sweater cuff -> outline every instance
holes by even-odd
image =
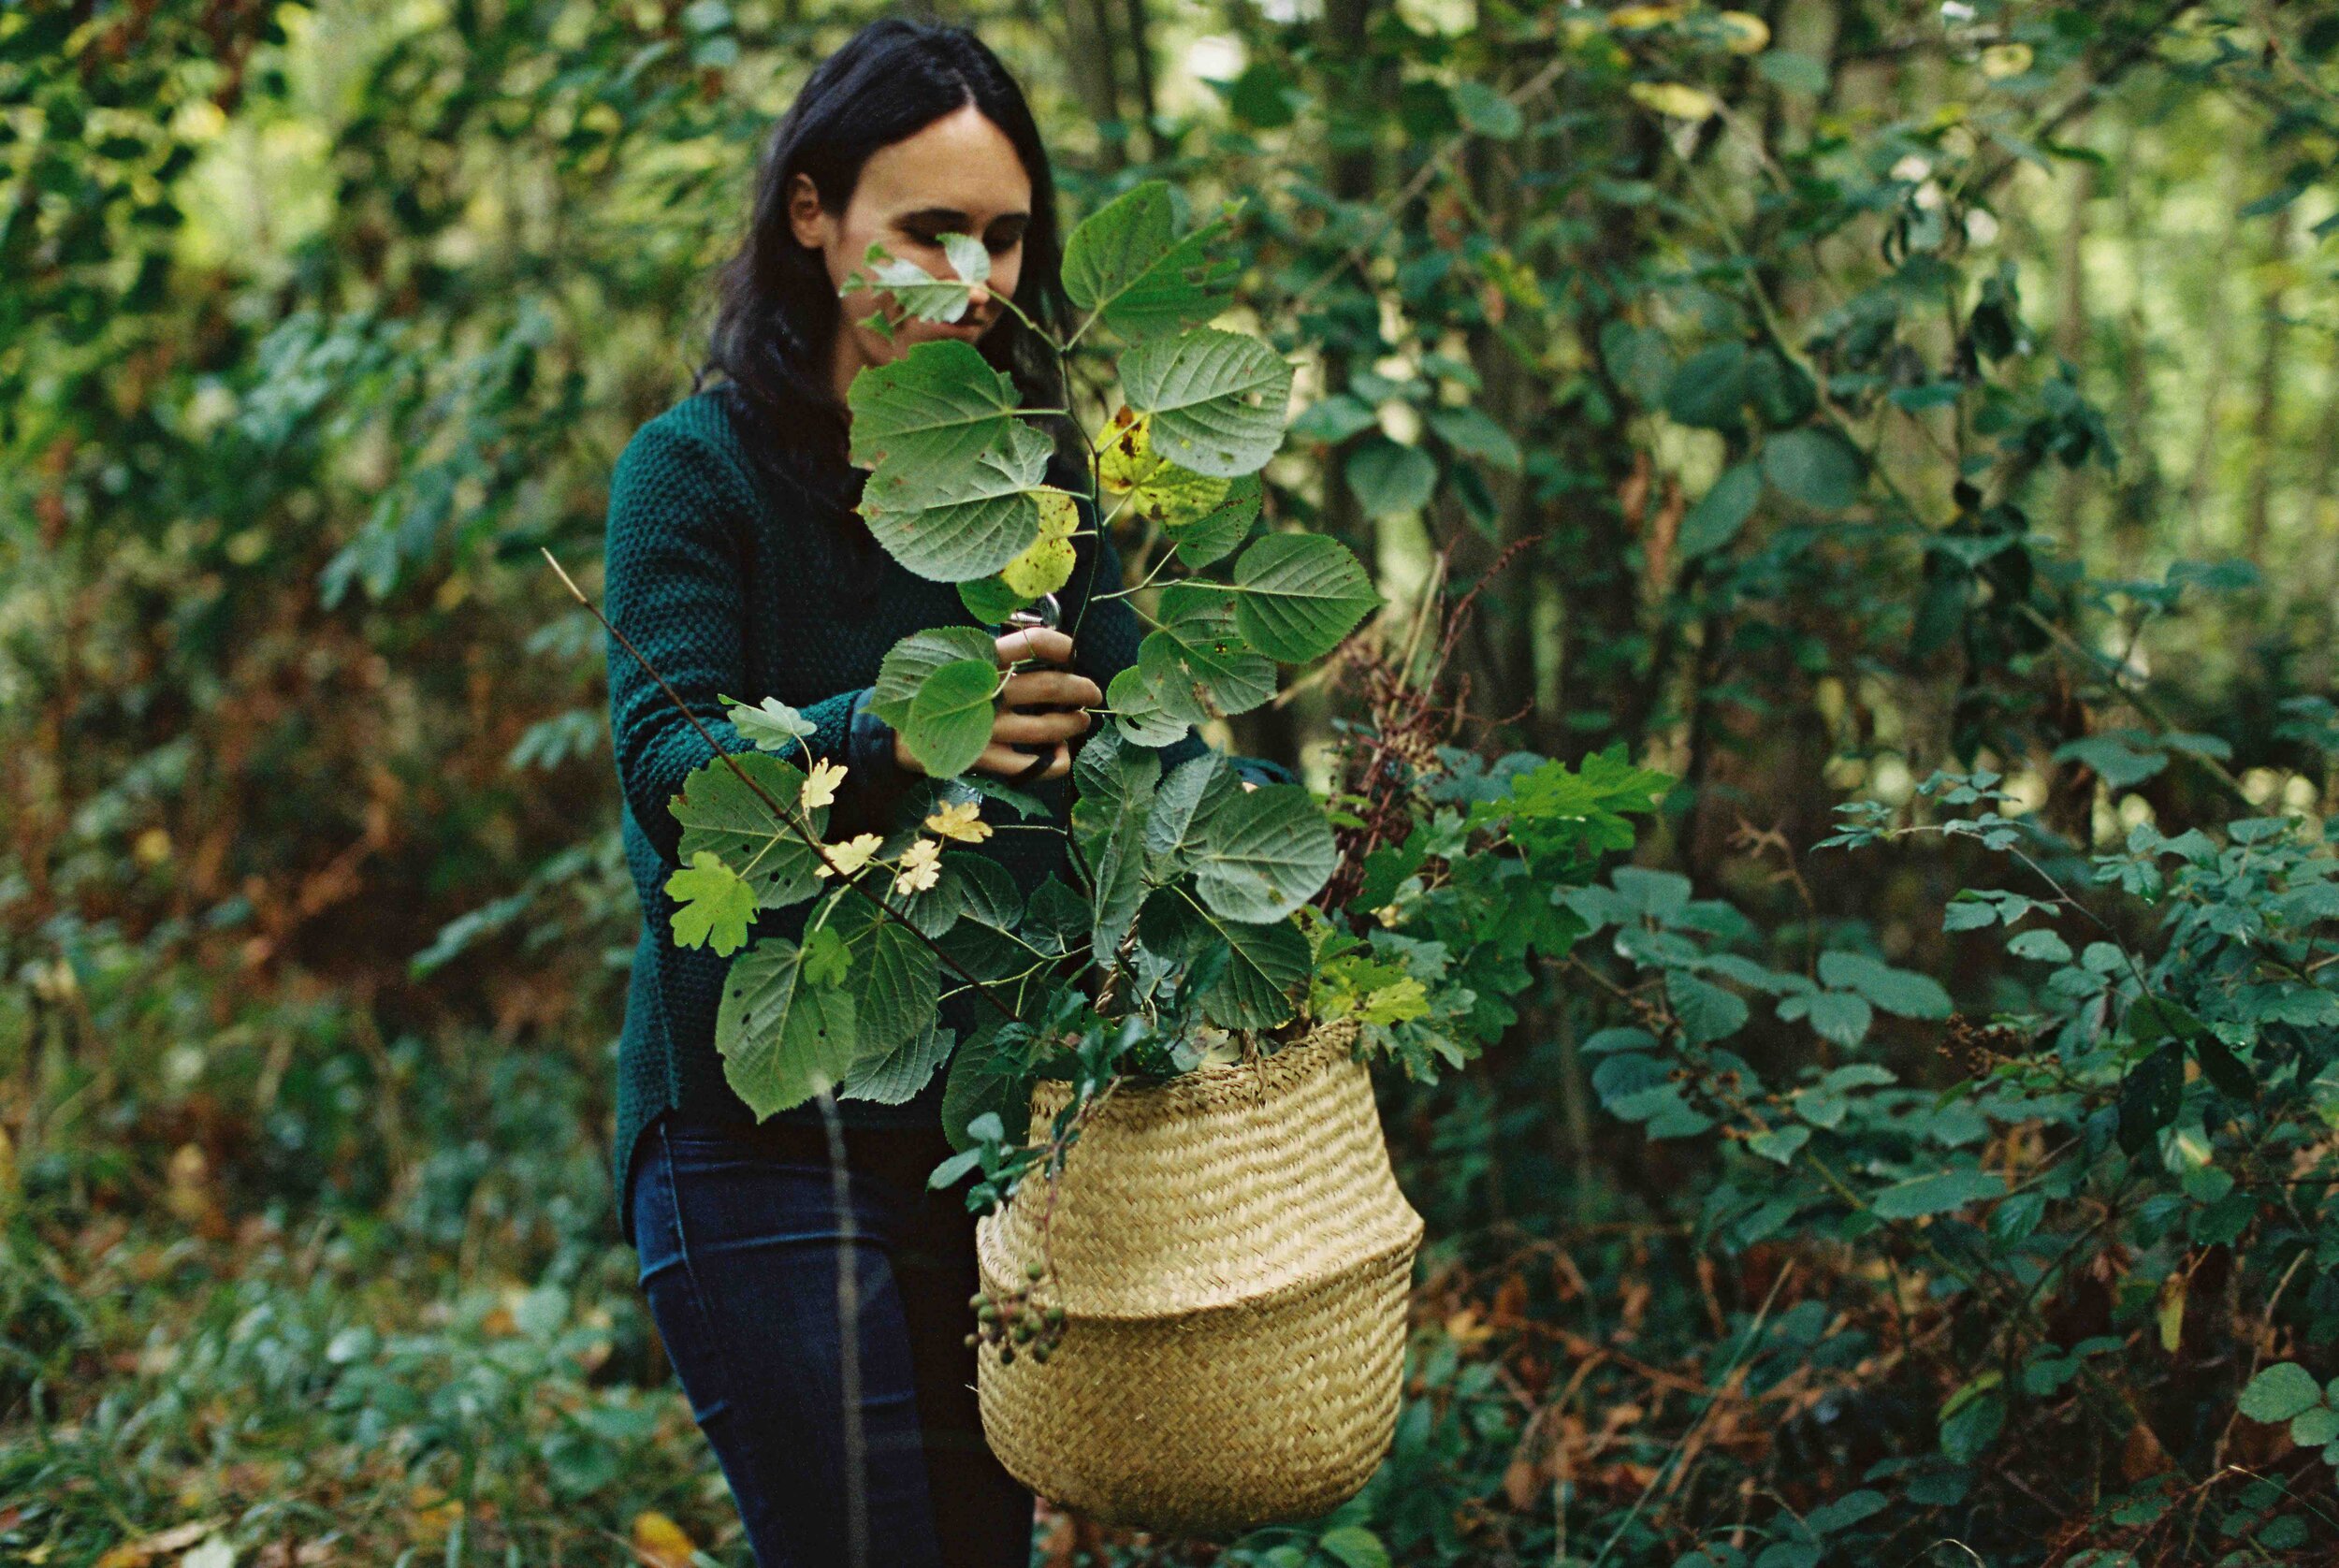
[[[896,760],[894,730],[872,710],[872,690],[864,689],[856,694],[848,718],[844,760],[855,787],[843,792],[832,816],[832,833],[887,832],[911,777]]]

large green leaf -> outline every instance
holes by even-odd
[[[1236,562],[1233,608],[1237,632],[1258,652],[1285,663],[1304,663],[1332,650],[1380,601],[1360,561],[1340,542],[1316,534],[1271,533],[1252,544]]]
[[[843,990],[810,983],[803,977],[800,948],[784,938],[765,937],[731,965],[717,1018],[716,1043],[724,1062],[725,1080],[760,1119],[799,1104],[839,1083],[852,1066],[856,1050],[852,998]]]
[[[1358,446],[1347,458],[1343,471],[1346,482],[1368,517],[1377,518],[1416,511],[1426,504],[1434,491],[1439,472],[1435,458],[1418,447],[1401,444],[1377,434]]]
[[[1037,497],[1053,447],[1044,435],[1021,424],[1010,427],[999,443],[948,469],[937,467],[882,491],[878,481],[892,472],[881,468],[869,481],[859,510],[874,536],[908,570],[934,581],[955,582],[990,576],[1021,555],[1040,534],[1041,515]]]
[[[909,1041],[931,1024],[938,1000],[938,962],[933,951],[908,927],[884,915],[867,901],[855,897],[838,903],[830,922],[848,942],[850,957],[845,986],[852,993],[859,1060],[871,1061]]]
[[[1122,670],[1107,684],[1106,698],[1120,735],[1139,746],[1157,748],[1171,745],[1184,737],[1190,726],[1208,717],[1186,708],[1173,708],[1167,694],[1140,666],[1133,664]]]
[[[1294,1011],[1289,994],[1309,976],[1312,953],[1307,937],[1291,920],[1261,924],[1220,920],[1203,915],[1230,957],[1225,973],[1203,997],[1204,1017],[1223,1028],[1271,1028],[1286,1021]]]
[[[1165,880],[1184,867],[1191,847],[1205,839],[1213,815],[1243,794],[1234,769],[1223,755],[1213,750],[1180,764],[1159,781],[1148,817],[1143,841],[1155,880]]]
[[[813,874],[819,856],[738,775],[743,774],[787,811],[796,812],[805,777],[796,767],[758,751],[710,760],[686,777],[683,793],[671,799],[668,809],[683,828],[677,859],[688,865],[701,850],[710,851],[754,887],[759,908],[779,908],[810,897],[821,885]],[[824,831],[828,807],[802,813],[815,838]]]
[[[1164,533],[1174,544],[1180,562],[1195,570],[1208,565],[1229,554],[1248,537],[1261,512],[1264,487],[1257,474],[1250,474],[1232,480],[1223,500],[1207,513],[1191,520],[1164,523]]]
[[[1266,342],[1248,336],[1205,328],[1141,343],[1120,356],[1119,370],[1126,399],[1131,408],[1153,416],[1149,433],[1153,447],[1172,461],[1206,475],[1231,478],[1261,469],[1280,445],[1293,371]]]
[[[941,627],[915,632],[896,642],[884,657],[870,696],[870,709],[888,725],[898,731],[908,725],[909,706],[925,679],[946,664],[965,661],[995,661],[995,640],[989,632],[973,627]]]
[[[1160,629],[1147,636],[1140,646],[1139,664],[1172,713],[1196,710],[1200,718],[1234,716],[1256,708],[1274,696],[1275,670],[1273,661],[1248,646],[1237,630],[1236,596],[1225,588],[1194,581],[1171,584],[1163,590],[1159,605]]]
[[[972,285],[988,281],[991,261],[986,246],[966,234],[942,236],[942,248],[956,275],[939,278],[912,262],[891,255],[879,245],[871,245],[856,276],[848,279],[839,297],[854,292],[865,282],[891,296],[909,317],[929,322],[958,322],[970,303]]]
[[[1020,399],[1012,379],[990,366],[971,343],[944,340],[916,345],[892,363],[861,370],[849,389],[851,462],[873,472],[868,488],[883,496],[898,490],[908,494],[961,467],[980,454],[1003,445],[1017,424],[1013,414]]]
[[[987,748],[995,716],[994,698],[1002,676],[994,659],[964,659],[943,665],[924,679],[909,704],[906,722],[899,732],[903,744],[931,777],[945,777],[964,772]]]
[[[1117,733],[1107,730],[1088,742],[1074,765],[1077,796],[1071,815],[1074,831],[1092,882],[1092,951],[1099,962],[1107,962],[1127,930],[1145,893],[1144,830],[1159,776],[1158,760],[1150,752],[1123,743]]]
[[[1079,310],[1095,312],[1111,329],[1132,341],[1205,322],[1225,306],[1223,289],[1237,269],[1233,257],[1214,248],[1223,236],[1224,221],[1214,221],[1180,239],[1174,232],[1177,215],[1170,186],[1155,180],[1135,187],[1078,225],[1066,242],[1062,272],[1066,292]]]
[[[891,1051],[872,1060],[867,1052],[837,1089],[838,1098],[860,1099],[886,1105],[905,1105],[923,1089],[950,1054],[955,1037],[952,1030],[938,1027],[930,1016],[922,1030]]]
[[[1262,924],[1286,919],[1325,885],[1339,859],[1328,819],[1304,789],[1296,785],[1272,785],[1240,794],[1209,816],[1206,832],[1192,852],[1193,874],[1198,893],[1210,911],[1227,920]]]

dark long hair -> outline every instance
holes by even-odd
[[[789,185],[798,172],[810,178],[825,211],[843,213],[869,156],[971,103],[1010,138],[1032,184],[1031,210],[1014,302],[1036,321],[1054,331],[1068,312],[1061,283],[1061,248],[1051,166],[1025,98],[993,51],[965,29],[891,18],[867,24],[817,66],[767,141],[757,173],[752,211],[741,248],[722,268],[708,356],[694,379],[694,390],[719,372],[731,415],[760,467],[808,448],[843,465],[847,416],[831,385],[830,355],[842,311],[821,254],[797,242],[788,221]],[[1053,355],[1010,312],[986,332],[978,348],[995,367],[1013,376],[1027,406],[1059,406]]]

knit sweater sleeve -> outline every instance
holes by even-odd
[[[610,620],[671,685],[706,736],[675,707],[651,674],[612,636],[607,643],[613,748],[622,793],[637,824],[663,859],[676,860],[682,829],[667,807],[690,774],[715,757],[708,737],[726,753],[754,749],[725,717],[725,697],[753,702],[762,694],[749,691],[744,629],[748,538],[754,500],[748,477],[702,439],[654,421],[638,431],[619,458],[611,484],[604,559],[605,609]],[[817,728],[806,741],[813,758],[856,758],[869,737],[854,733],[864,693],[847,690],[806,707],[804,717]]]

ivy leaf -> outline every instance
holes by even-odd
[[[2269,1424],[2288,1421],[2321,1403],[2322,1392],[2313,1375],[2298,1363],[2283,1362],[2262,1369],[2247,1385],[2239,1399],[2239,1412],[2252,1420]]]
[[[818,727],[804,719],[798,711],[775,697],[766,697],[759,706],[751,707],[729,698],[719,699],[730,704],[726,716],[741,735],[762,750],[783,754],[797,752],[799,739],[815,734]]]
[[[1284,920],[1323,887],[1336,866],[1338,858],[1329,820],[1303,787],[1293,785],[1271,785],[1237,795],[1209,817],[1205,833],[1193,850],[1196,891],[1207,908],[1226,920],[1259,924]]]
[[[723,1059],[726,1082],[761,1119],[802,1103],[841,1082],[853,1064],[856,1040],[851,996],[845,991],[814,984],[803,976],[800,948],[784,938],[766,937],[730,966],[717,1020],[716,1044]]]
[[[1134,341],[1205,322],[1225,307],[1224,290],[1237,269],[1234,258],[1218,246],[1227,224],[1217,219],[1179,239],[1175,234],[1177,215],[1172,192],[1166,182],[1151,180],[1132,189],[1077,225],[1066,242],[1062,269],[1065,291],[1078,309],[1093,312],[1123,339]]]
[[[994,702],[1001,675],[995,659],[961,659],[944,665],[928,675],[917,690],[899,733],[904,746],[931,777],[947,777],[965,772],[987,748],[995,716]]]
[[[746,943],[748,925],[756,914],[757,903],[753,887],[711,851],[701,849],[692,856],[689,866],[676,870],[667,879],[664,891],[679,904],[670,920],[676,945],[693,949],[708,944],[719,956],[729,956]]]
[[[1737,535],[1755,509],[1761,491],[1761,476],[1753,464],[1740,462],[1725,471],[1681,521],[1676,544],[1684,559],[1725,546]]]
[[[1260,539],[1242,553],[1234,569],[1235,624],[1243,640],[1266,657],[1286,663],[1304,663],[1330,651],[1381,601],[1363,567],[1346,546],[1322,534],[1273,533]]]
[[[987,661],[996,664],[995,638],[988,632],[973,627],[941,627],[915,632],[896,642],[882,659],[871,693],[870,707],[877,717],[897,731],[908,726],[909,706],[925,680],[946,664],[965,661]]]
[[[1206,328],[1141,343],[1120,356],[1119,370],[1126,399],[1136,412],[1153,414],[1150,438],[1155,447],[1171,460],[1201,474],[1231,478],[1261,469],[1280,446],[1293,370],[1266,342],[1247,336]]]
[[[954,1031],[937,1026],[931,1017],[913,1038],[874,1061],[864,1055],[837,1089],[838,1098],[860,1099],[885,1105],[902,1105],[916,1097],[949,1056],[955,1039]]]
[[[1821,980],[1830,988],[1855,991],[1879,1009],[1900,1016],[1920,1019],[1946,1019],[1954,1009],[1946,990],[1928,977],[1912,971],[1895,968],[1867,955],[1831,950],[1821,954],[1817,965]]]
[[[1419,447],[1401,444],[1378,434],[1360,443],[1349,454],[1343,470],[1345,481],[1369,517],[1378,518],[1417,511],[1428,503],[1438,480],[1438,463]]]
[[[669,810],[683,828],[677,858],[688,864],[702,851],[710,851],[752,885],[761,909],[779,908],[813,896],[821,885],[813,873],[820,861],[811,847],[739,777],[742,773],[785,811],[796,811],[806,776],[798,769],[767,754],[755,752],[711,760],[685,778],[684,793],[670,800]],[[816,838],[825,830],[827,806],[802,813],[805,824]]]
[[[1809,428],[1774,434],[1765,443],[1760,457],[1764,475],[1771,485],[1789,497],[1819,511],[1836,511],[1847,508],[1858,499],[1863,474],[1860,456],[1840,438],[1828,431]]]
[[[1223,589],[1197,582],[1173,583],[1163,590],[1159,603],[1160,629],[1148,635],[1140,646],[1139,666],[1162,695],[1165,706],[1173,713],[1191,710],[1198,719],[1235,716],[1257,707],[1275,695],[1274,661],[1253,650],[1238,633],[1236,598]]]
[[[1955,1210],[1968,1204],[2003,1197],[2007,1191],[2004,1180],[1994,1172],[1962,1169],[1942,1171],[1900,1182],[1879,1192],[1870,1203],[1876,1213],[1886,1220],[1910,1220]]]
[[[1207,566],[1235,550],[1249,535],[1262,510],[1263,486],[1256,473],[1232,480],[1222,501],[1206,513],[1187,520],[1164,523],[1165,532],[1182,563],[1192,570]]]

